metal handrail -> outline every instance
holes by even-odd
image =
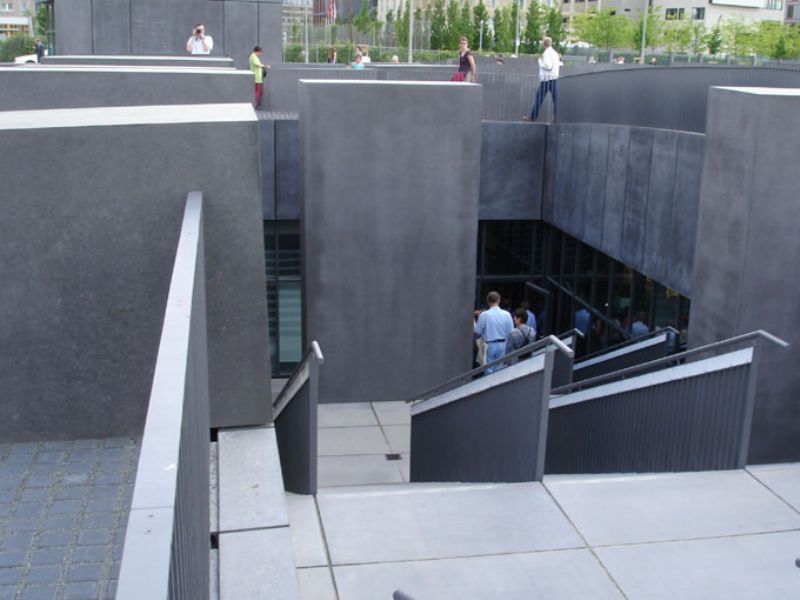
[[[583,361],[594,358],[603,354],[609,353],[630,345],[633,345],[637,343],[664,333],[673,332],[676,336],[680,337],[680,332],[672,326],[667,326],[649,332],[640,336],[635,337],[604,348],[583,356],[576,363],[576,367]]]
[[[577,382],[572,383],[552,389],[551,396],[564,394],[579,390],[585,387],[592,387],[611,380],[623,379],[632,374],[652,369],[660,366],[683,361],[690,357],[703,354],[740,343],[745,341],[763,339],[783,348],[789,347],[789,343],[763,330],[757,330],[752,332],[710,344],[690,350],[612,372]]]
[[[289,378],[281,391],[273,402],[273,420],[277,418],[286,407],[308,377],[308,365],[311,360],[316,361],[320,365],[324,363],[324,357],[317,341],[312,341],[302,358]]]
[[[420,402],[436,396],[469,382],[490,368],[500,366],[513,359],[518,359],[523,355],[552,346],[570,357],[574,355],[573,350],[566,345],[554,335],[550,335],[527,345],[486,364],[446,381],[427,391],[404,401],[408,403]]]
[[[571,335],[576,335],[582,338],[586,337],[584,333],[580,329],[574,328],[557,335],[558,338],[562,340],[567,337]]]
[[[549,283],[568,295],[575,301],[610,328],[625,337],[630,334],[624,329],[594,307],[588,302],[584,300],[572,289],[568,286],[549,276],[544,277]]]

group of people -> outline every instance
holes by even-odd
[[[497,291],[491,291],[487,296],[488,309],[475,312],[474,337],[478,346],[477,364],[488,364],[505,356],[536,341],[536,317],[525,302],[512,314],[500,307],[501,297]],[[503,368],[504,364],[499,364],[485,369],[488,374]]]

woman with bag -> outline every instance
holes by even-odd
[[[476,69],[474,57],[468,47],[467,37],[463,36],[460,39],[459,67],[457,72],[451,77],[451,81],[476,82]]]

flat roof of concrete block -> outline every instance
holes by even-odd
[[[450,86],[473,87],[480,87],[479,84],[460,82],[438,81],[415,81],[399,80],[395,81],[367,80],[317,79],[300,79],[299,83],[319,85],[320,84],[365,85],[390,86]]]
[[[0,112],[0,130],[18,130],[77,127],[196,123],[235,122],[258,121],[250,103],[231,103],[227,104],[170,105],[126,107],[111,107]]]
[[[778,96],[787,96],[791,97],[796,96],[800,96],[800,89],[796,88],[779,88],[757,87],[744,87],[722,86],[712,86],[716,89],[719,89],[757,95]]]
[[[84,64],[76,65],[33,64],[5,67],[0,67],[0,72],[27,73],[67,72],[94,73],[121,73],[126,72],[149,73],[190,74],[216,74],[232,76],[245,76],[252,77],[252,71],[237,70],[227,67],[154,66],[144,65],[100,65]]]
[[[165,61],[184,60],[188,62],[195,61],[203,61],[201,62],[215,61],[223,63],[230,63],[234,59],[227,57],[212,57],[207,55],[203,55],[199,57],[194,56],[176,55],[99,55],[95,54],[89,55],[60,55],[47,57],[48,60],[56,60],[63,61],[75,59],[79,59],[84,60],[88,59],[95,60],[118,60],[122,61],[151,60],[157,61],[161,60]]]

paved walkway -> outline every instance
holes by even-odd
[[[113,598],[139,451],[139,440],[127,438],[17,444],[0,444],[0,600]]]
[[[320,407],[320,492],[316,498],[287,494],[290,524],[302,597],[308,600],[386,600],[399,588],[417,600],[613,598],[673,599],[800,598],[800,571],[793,563],[800,554],[800,464],[754,467],[739,471],[623,476],[548,476],[542,484],[479,485],[406,483],[409,431],[408,407],[399,403],[324,405]],[[387,460],[387,454],[401,454],[401,460]]]

